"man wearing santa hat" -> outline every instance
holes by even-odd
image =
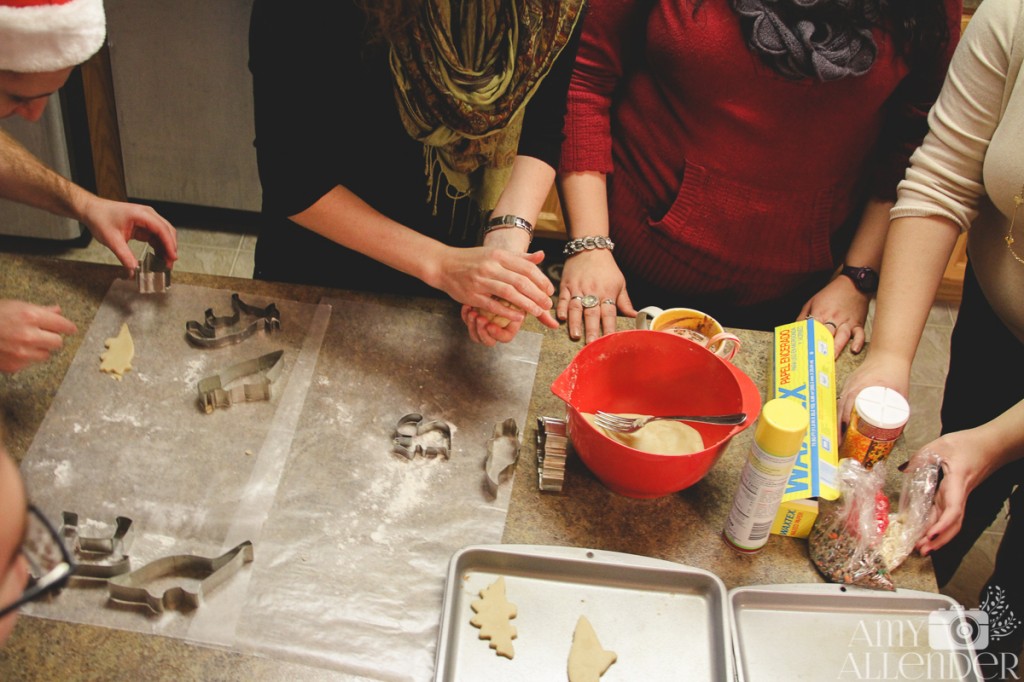
[[[0,118],[19,116],[32,122],[40,119],[49,96],[64,85],[73,68],[97,52],[105,39],[105,18],[102,0],[0,0]],[[147,241],[171,263],[176,259],[176,234],[173,226],[149,207],[103,199],[58,175],[5,133],[0,130],[0,196],[81,221],[98,241],[108,247],[131,274],[139,264],[126,242],[131,239]],[[43,361],[63,345],[63,336],[77,332],[76,325],[61,315],[59,306],[0,299],[0,371],[14,372],[34,362]]]

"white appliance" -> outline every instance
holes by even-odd
[[[57,92],[51,96],[43,115],[38,122],[29,122],[19,117],[11,117],[0,121],[0,127],[63,177],[73,178],[60,98]],[[0,234],[16,236],[64,240],[77,239],[83,235],[84,227],[77,221],[69,218],[59,217],[45,211],[14,202],[0,199]]]

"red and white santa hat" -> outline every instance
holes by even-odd
[[[102,0],[0,0],[0,70],[28,73],[56,71],[82,63],[98,51],[105,38],[105,16]]]

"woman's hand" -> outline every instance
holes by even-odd
[[[839,355],[849,341],[851,353],[860,354],[865,344],[864,324],[867,318],[869,298],[857,289],[848,277],[840,276],[830,282],[804,305],[797,320],[803,320],[811,316],[826,325],[834,336],[835,356]]]
[[[170,223],[149,206],[115,201],[89,195],[81,209],[81,219],[97,240],[111,250],[132,276],[138,266],[138,261],[127,244],[129,240],[135,239],[149,243],[165,260],[170,267],[177,258],[176,243],[176,230]]]
[[[507,238],[503,235],[486,241],[483,247],[449,249],[442,271],[439,287],[456,300],[464,304],[461,314],[471,337],[476,342],[491,346],[499,342],[510,342],[519,330],[527,314],[535,316],[545,326],[557,329],[558,323],[550,313],[553,285],[538,267],[544,257],[543,252],[526,253],[502,248],[494,244],[504,244]],[[507,319],[508,324],[499,324]]]
[[[840,432],[844,431],[849,422],[855,399],[861,390],[870,386],[883,386],[895,390],[906,398],[909,394],[910,372],[910,364],[900,359],[887,356],[874,347],[863,363],[848,376],[838,397],[837,415],[841,425]]]
[[[596,249],[579,253],[567,259],[564,266],[556,312],[559,320],[568,321],[568,331],[571,339],[578,340],[585,331],[585,342],[590,343],[603,335],[616,331],[616,315],[618,310],[628,317],[635,317],[638,313],[633,307],[626,289],[625,279],[618,267],[610,251],[605,249]],[[598,306],[583,309],[581,297],[593,294],[598,300]]]
[[[0,300],[0,371],[12,373],[20,370],[33,363],[47,360],[52,353],[60,349],[63,344],[63,337],[77,332],[77,326],[62,315],[59,306],[42,306],[15,300]]]
[[[915,546],[923,557],[948,543],[961,530],[966,502],[971,491],[999,467],[994,464],[999,455],[984,447],[984,439],[976,437],[976,429],[963,431],[946,434],[925,446],[914,457],[920,457],[926,449],[939,455],[943,476],[936,493],[929,526]],[[912,470],[913,457],[907,468]]]

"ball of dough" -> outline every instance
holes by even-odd
[[[701,434],[693,427],[683,422],[667,420],[653,421],[633,433],[624,433],[608,430],[597,426],[593,414],[583,412],[583,417],[595,427],[598,431],[614,441],[635,449],[652,454],[671,455],[684,455],[702,451],[705,447]],[[634,418],[645,415],[620,412],[619,416]]]

